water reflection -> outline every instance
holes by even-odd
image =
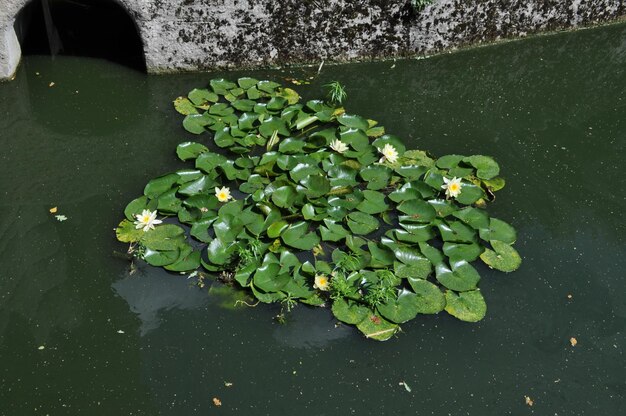
[[[161,321],[160,314],[172,309],[189,310],[205,307],[209,303],[209,299],[206,293],[193,286],[193,282],[183,277],[170,274],[161,269],[151,269],[148,274],[144,265],[138,268],[137,272],[132,275],[125,274],[121,280],[114,282],[111,286],[115,293],[125,300],[133,313],[137,314],[141,321],[140,332],[142,336],[159,327]]]
[[[316,308],[310,307],[303,305],[299,305],[288,314],[286,323],[275,328],[273,332],[273,336],[279,343],[292,348],[307,349],[320,349],[328,345],[333,341],[350,336],[354,336],[354,329],[345,325],[339,325],[336,320],[328,309]]]

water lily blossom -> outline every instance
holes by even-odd
[[[137,229],[141,229],[145,232],[155,228],[155,225],[161,224],[163,221],[156,219],[157,211],[151,211],[147,209],[144,209],[141,214],[136,214],[135,216],[137,220],[134,223]]]
[[[449,179],[444,177],[443,179],[445,183],[440,187],[446,190],[446,197],[457,197],[461,193],[462,187],[461,178],[457,178]]]
[[[315,277],[314,288],[323,291],[328,291],[329,289],[329,280],[327,276],[323,275],[316,275]]]
[[[228,187],[224,187],[220,188],[219,187],[215,187],[215,195],[217,198],[219,202],[226,202],[230,200],[230,199],[234,199],[232,195],[230,194],[230,190]]]
[[[335,139],[331,142],[330,147],[331,149],[341,154],[348,150],[350,148],[344,143],[339,139]]]
[[[383,163],[385,160],[391,163],[395,163],[397,161],[398,157],[398,152],[394,146],[388,143],[387,142],[382,149],[379,149],[379,152],[383,154],[383,156],[380,160],[379,163]]]

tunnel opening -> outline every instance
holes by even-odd
[[[146,68],[143,46],[136,24],[123,6],[113,0],[33,0],[19,12],[15,22],[15,29],[22,51],[22,55],[58,55],[81,56],[105,59],[144,72]]]

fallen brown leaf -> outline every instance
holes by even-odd
[[[50,207],[49,212],[53,214],[57,212],[58,210],[58,209],[56,206],[51,208]]]
[[[219,399],[215,397],[211,400],[213,400],[213,404],[218,407],[222,405],[221,399],[220,401]]]
[[[577,339],[573,337],[570,338],[570,343],[572,347],[575,347],[577,344]]]
[[[528,396],[524,396],[525,400],[525,404],[529,406],[530,407],[532,407],[534,403],[534,401]]]

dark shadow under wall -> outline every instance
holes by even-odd
[[[23,55],[59,55],[84,56],[105,59],[145,72],[146,68],[142,42],[135,23],[122,6],[113,0],[33,0],[22,9],[16,19],[15,28],[21,47]]]

